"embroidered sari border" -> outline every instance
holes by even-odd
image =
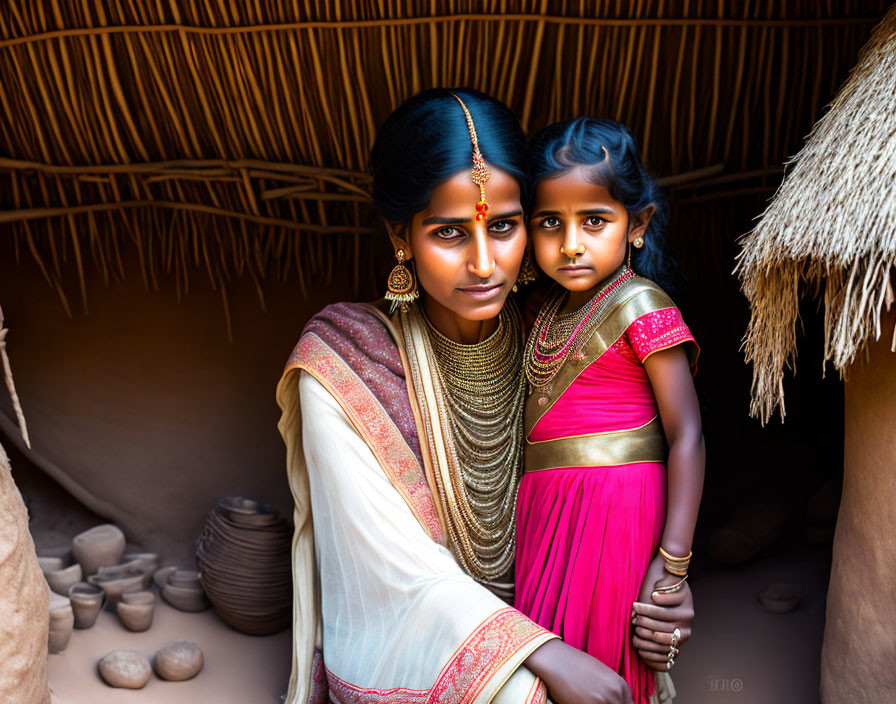
[[[546,641],[556,637],[511,607],[506,607],[494,613],[479,625],[452,655],[439,674],[433,686],[427,690],[404,688],[364,688],[346,681],[327,669],[327,675],[331,692],[341,704],[472,704],[494,677],[515,657],[520,656],[518,666],[533,651]],[[545,691],[536,679],[535,688]],[[546,701],[536,697],[533,702]]]
[[[445,546],[446,538],[424,471],[396,425],[355,372],[319,337],[313,333],[303,335],[297,347],[297,353],[290,361],[290,367],[304,370],[320,382],[337,401],[376,457],[390,481],[405,501],[417,519],[433,540]]]

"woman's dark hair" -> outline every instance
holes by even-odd
[[[543,179],[558,176],[574,168],[583,167],[592,183],[606,187],[611,197],[623,204],[630,216],[653,204],[655,210],[644,236],[643,248],[632,248],[632,267],[638,274],[666,287],[671,286],[675,263],[665,254],[665,234],[668,221],[668,206],[660,188],[644,167],[636,141],[626,126],[614,121],[582,117],[573,120],[554,124],[539,131],[529,143],[530,193],[534,194],[537,183]]]
[[[379,212],[390,223],[407,223],[415,213],[426,208],[435,188],[459,172],[472,169],[472,147],[468,128],[462,107],[452,93],[461,98],[472,116],[482,154],[488,166],[503,170],[515,178],[520,185],[522,202],[526,202],[527,173],[526,168],[526,140],[518,121],[512,112],[500,101],[477,91],[463,88],[426,90],[407,100],[392,113],[379,130],[371,152],[371,166],[373,174],[373,200]]]

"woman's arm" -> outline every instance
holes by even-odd
[[[633,704],[631,691],[626,681],[614,671],[595,658],[566,644],[558,639],[547,642],[532,653],[524,663],[529,670],[542,679],[548,689],[551,700],[559,704]]]
[[[705,459],[705,449],[698,401],[687,357],[682,345],[650,354],[644,361],[644,366],[651,384],[669,448],[667,467],[667,511],[661,546],[672,555],[683,556],[690,552],[703,488]]]

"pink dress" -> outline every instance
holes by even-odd
[[[644,462],[606,467],[569,467],[524,473],[519,490],[515,607],[539,624],[562,637],[565,642],[596,657],[623,676],[631,687],[635,704],[647,704],[653,691],[652,671],[641,662],[631,644],[630,608],[637,599],[648,564],[657,552],[665,522],[666,500],[665,464]],[[694,340],[677,308],[672,307],[644,314],[630,325],[623,336],[578,376],[530,432],[529,440],[540,441],[641,427],[659,414],[643,362],[651,353]]]

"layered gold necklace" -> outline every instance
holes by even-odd
[[[540,310],[527,343],[525,357],[525,375],[532,388],[547,389],[571,355],[575,358],[582,356],[582,348],[594,331],[605,318],[613,298],[613,293],[623,284],[634,276],[634,272],[624,264],[619,269],[606,279],[587,303],[575,311],[567,314],[559,313],[568,296],[568,291],[557,285]]]
[[[515,543],[515,510],[523,447],[523,414],[525,399],[525,380],[522,370],[523,333],[519,311],[510,299],[501,310],[496,330],[485,340],[471,345],[460,344],[446,337],[432,326],[416,305],[409,315],[422,317],[424,334],[416,338],[416,344],[422,342],[426,357],[435,362],[430,367],[432,397],[436,403],[446,462],[439,461],[439,448],[432,447],[436,491],[452,547],[459,564],[470,574],[483,581],[492,581],[508,574],[513,566]],[[412,363],[412,373],[419,388],[421,370]],[[406,340],[412,328],[402,315]],[[433,437],[432,428],[428,426],[430,443]],[[427,395],[421,388],[418,397]]]

